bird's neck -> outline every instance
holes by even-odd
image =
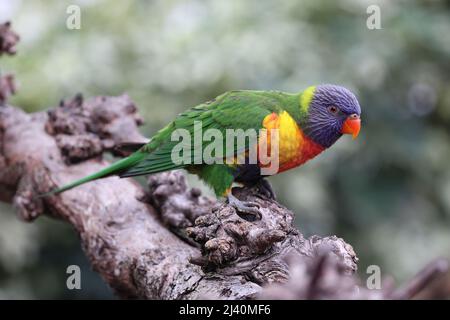
[[[292,94],[287,97],[287,102],[284,107],[284,108],[296,122],[300,127],[307,122],[308,115],[305,109],[301,107],[300,103],[301,97],[301,93],[297,93],[299,94]]]

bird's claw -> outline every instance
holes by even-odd
[[[241,213],[246,213],[251,215],[259,219],[261,216],[259,209],[259,205],[257,203],[249,201],[242,201],[238,199],[233,195],[231,193],[227,196],[228,204],[231,206]]]
[[[258,183],[258,189],[261,194],[269,199],[274,200],[276,200],[276,195],[271,185],[268,180],[264,179],[261,179]]]

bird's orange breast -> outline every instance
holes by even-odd
[[[323,151],[324,148],[307,137],[303,132],[294,119],[290,116],[288,112],[284,111],[279,114],[273,113],[265,117],[263,121],[263,126],[267,131],[266,138],[262,135],[260,138],[259,144],[266,144],[266,150],[271,150],[271,145],[273,142],[273,129],[277,130],[278,134],[278,154],[279,168],[277,173],[279,173],[298,166],[313,158]]]

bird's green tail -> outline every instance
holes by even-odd
[[[63,192],[83,184],[97,179],[103,178],[110,175],[116,174],[122,171],[131,167],[136,164],[146,156],[146,153],[139,152],[135,152],[135,153],[126,158],[125,158],[114,163],[110,166],[106,168],[95,173],[73,182],[64,186],[38,196],[39,198]]]

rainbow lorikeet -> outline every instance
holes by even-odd
[[[340,86],[326,84],[309,87],[302,92],[293,94],[275,91],[233,91],[227,92],[208,102],[198,105],[179,115],[170,123],[154,135],[147,144],[135,144],[135,152],[129,156],[98,172],[55,190],[48,194],[59,193],[93,180],[113,175],[127,177],[157,173],[175,169],[183,168],[192,173],[196,174],[214,190],[217,196],[227,196],[230,204],[240,211],[253,212],[252,204],[242,202],[232,195],[231,188],[233,182],[241,183],[247,186],[258,184],[260,190],[270,196],[274,196],[272,189],[265,179],[264,167],[259,160],[259,152],[255,163],[230,161],[214,163],[204,161],[195,155],[199,149],[205,148],[210,142],[201,140],[189,146],[192,152],[187,161],[181,163],[173,160],[173,149],[179,142],[172,139],[173,133],[180,129],[195,137],[199,130],[214,129],[225,136],[225,132],[230,129],[254,129],[257,134],[256,144],[246,140],[245,145],[228,144],[222,153],[215,153],[216,158],[235,158],[243,155],[247,159],[250,150],[262,144],[270,145],[273,138],[268,134],[262,142],[260,131],[277,129],[278,165],[274,173],[279,173],[298,166],[313,158],[332,145],[344,134],[350,134],[355,138],[360,130],[360,106],[354,94]]]

